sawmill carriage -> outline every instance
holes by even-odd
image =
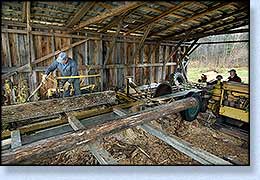
[[[248,32],[248,29],[235,29],[248,25],[248,4],[243,2],[216,2],[212,1],[192,2],[188,1],[174,2],[127,2],[123,1],[113,2],[97,2],[69,1],[64,3],[35,1],[27,2],[2,2],[2,9],[2,93],[2,123],[2,164],[29,163],[35,158],[52,156],[60,152],[80,145],[89,144],[88,148],[102,164],[113,164],[117,162],[108,155],[107,151],[99,147],[97,143],[89,143],[101,137],[133,127],[137,126],[163,140],[156,130],[146,123],[174,113],[180,113],[184,120],[193,121],[197,116],[199,112],[206,112],[206,91],[202,85],[189,83],[187,76],[188,56],[200,46],[199,39],[207,36],[214,35]],[[82,95],[75,97],[60,98],[60,93],[64,92],[59,86],[59,80],[72,77],[62,77],[58,70],[52,73],[45,84],[40,84],[42,75],[46,69],[57,57],[64,50],[69,56],[77,62],[79,74],[80,84]],[[192,157],[203,164],[230,164],[226,161],[207,153],[194,153]],[[97,117],[92,122],[87,119]],[[137,107],[135,111],[131,109]]]

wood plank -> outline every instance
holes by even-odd
[[[84,129],[85,128],[83,124],[71,113],[66,113],[67,117],[68,117],[68,121],[71,127],[72,127],[74,131],[79,131],[77,130]]]
[[[11,149],[14,149],[19,147],[23,145],[22,144],[20,132],[19,130],[13,130],[15,131],[11,131]]]
[[[77,31],[91,24],[93,24],[101,21],[107,18],[118,15],[124,12],[129,11],[144,4],[145,3],[135,2],[133,3],[129,3],[125,5],[120,6],[112,9],[111,12],[107,12],[103,13],[100,15],[89,19],[81,23],[72,30],[71,32]]]
[[[106,92],[99,93],[85,94],[80,96],[55,99],[46,100],[42,101],[25,103],[26,104],[22,104],[7,106],[2,106],[2,122],[3,124],[12,122],[16,122],[26,120],[30,121],[35,118],[45,117],[59,114],[65,112],[67,112],[89,108],[100,105],[108,104],[109,103],[114,104],[116,99],[115,92],[111,91],[104,91]]]
[[[137,127],[139,127],[146,132],[156,137],[178,150],[204,165],[213,165],[211,164],[218,165],[232,165],[232,164],[218,157],[203,150],[196,148],[192,147],[192,145],[183,140],[178,137],[173,135],[169,136],[168,134],[161,130],[155,127],[150,124],[142,124]],[[113,112],[119,116],[126,116],[127,114],[123,109],[119,108],[113,108]]]
[[[82,6],[76,13],[76,14],[69,19],[66,23],[66,27],[71,27],[78,23],[79,21],[80,23],[81,18],[83,18],[88,11],[94,7],[96,3],[95,1],[90,1],[92,2],[85,2]]]
[[[153,108],[137,113],[130,114],[130,117],[124,117],[110,121],[104,123],[91,128],[80,130],[76,132],[72,132],[60,135],[46,139],[23,146],[12,151],[7,151],[2,153],[2,164],[16,164],[25,161],[31,160],[37,158],[51,157],[62,151],[71,149],[81,145],[87,144],[91,141],[109,134],[114,133],[145,123],[152,121],[171,114],[179,112],[197,105],[196,99],[190,97],[185,99],[184,99],[173,102],[169,104],[163,105]]]
[[[193,147],[192,146],[191,144],[183,140],[178,137],[173,135],[169,136],[168,134],[154,126],[146,124],[140,125],[140,127],[145,131],[154,136],[155,136],[168,144],[178,150],[187,155],[193,159],[205,165],[233,165],[230,163],[220,158],[201,149]]]

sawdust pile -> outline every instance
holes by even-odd
[[[119,133],[108,136],[102,139],[101,146],[111,154],[113,158],[117,160],[120,164],[133,165],[195,165],[200,164],[184,154],[173,148],[157,138],[136,127],[131,129],[126,130]],[[207,151],[221,158],[230,157],[246,165],[248,164],[248,148],[243,147],[244,141],[223,133],[202,125],[198,120],[191,122],[187,122],[182,120],[179,114],[175,114],[152,122],[152,124],[166,132],[170,135],[175,135],[190,143],[194,146]],[[61,153],[53,158],[46,159],[37,163],[39,164],[62,165],[97,165],[98,163],[96,159],[90,153],[85,147],[80,147],[69,151]]]

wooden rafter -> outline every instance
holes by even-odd
[[[102,2],[98,2],[99,3],[97,4],[103,8],[107,9],[108,11],[112,11],[110,10],[114,7],[110,5]]]
[[[102,13],[101,15],[91,18],[81,23],[77,26],[74,28],[73,28],[72,32],[77,31],[91,24],[93,24],[101,21],[107,18],[114,16],[119,15],[127,11],[129,11],[144,4],[145,3],[136,2],[132,2],[134,3],[131,3],[117,7],[112,9],[111,12]]]
[[[69,19],[66,23],[66,27],[71,27],[79,22],[82,17],[84,17],[85,14],[92,8],[93,8],[96,3],[97,2],[93,1],[91,2],[85,2],[83,6],[78,10],[76,14]]]
[[[248,29],[244,29],[240,30],[241,29],[235,30],[230,30],[230,24],[232,27],[232,29],[237,28],[244,26],[248,24],[248,20],[244,21],[241,21],[233,23],[226,25],[223,27],[224,29],[220,31],[214,32],[201,32],[193,34],[193,36],[191,36],[189,40],[191,40],[197,38],[202,38],[208,36],[215,35],[228,34],[241,33],[245,32],[249,32]],[[235,24],[237,25],[234,25]]]
[[[233,13],[226,14],[220,17],[213,19],[209,21],[207,21],[204,23],[198,24],[200,25],[193,26],[190,28],[186,30],[176,33],[171,34],[163,37],[161,38],[162,40],[165,39],[171,38],[175,36],[182,35],[180,34],[185,34],[191,31],[191,30],[194,31],[197,29],[204,27],[222,20],[228,18],[242,13],[246,11],[244,10],[247,8],[241,8],[240,10],[232,12]]]
[[[180,26],[180,25],[192,20],[202,17],[214,11],[218,10],[218,9],[231,4],[234,2],[225,2],[220,4],[203,11],[203,12],[196,14],[193,16],[185,19],[178,22],[176,22],[170,25],[165,27],[165,28],[160,29],[150,34],[149,36],[152,36],[169,29],[172,29]]]
[[[122,20],[126,18],[125,17],[132,13],[133,13],[140,7],[136,7],[138,8],[133,9],[130,11],[128,11],[119,16],[115,16],[113,20],[108,24],[100,30],[97,31],[102,33],[105,32],[109,29],[114,25],[121,21],[122,18]],[[123,24],[123,21],[122,22]]]
[[[126,33],[125,35],[129,35],[132,32],[134,32],[144,27],[145,27],[150,24],[155,22],[168,15],[174,11],[175,11],[182,8],[191,2],[183,2],[179,4],[180,5],[175,6],[172,8],[171,8],[167,11],[158,16],[157,15],[154,19],[153,17],[152,19],[147,21],[147,22],[142,24],[131,30]]]
[[[155,9],[148,7],[143,7],[141,8],[149,11],[153,11],[160,14],[163,12],[161,10]],[[183,19],[185,19],[185,17],[172,12],[173,13],[168,14],[168,16],[172,16],[176,18]],[[195,22],[200,22],[197,20],[192,20]],[[184,10],[184,8],[181,9],[184,11],[190,11],[188,10]],[[171,8],[175,6],[173,6],[173,5],[169,7]],[[163,19],[162,19],[163,21],[165,20]],[[193,11],[192,14],[194,13]]]
[[[209,31],[213,31],[213,34],[215,30],[219,28],[225,28],[227,26],[232,26],[233,24],[237,24],[239,22],[245,22],[248,18],[248,16],[244,16],[246,17],[240,17],[235,19],[237,20],[232,23],[230,22],[221,23],[223,24],[216,25],[210,28],[206,29],[203,29],[205,30],[199,32],[195,31],[193,31],[192,36],[195,35],[207,33],[209,33]],[[181,38],[184,36],[180,36],[177,38]]]

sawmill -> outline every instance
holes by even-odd
[[[249,165],[250,108],[249,83],[237,76],[235,68],[228,71],[231,75],[226,81],[219,75],[214,79],[207,79],[205,74],[196,82],[190,80],[188,74],[192,54],[205,44],[248,43],[250,38],[217,42],[201,41],[207,37],[249,33],[249,1],[243,1],[85,1],[3,1],[1,19],[1,77],[2,81],[1,118],[1,165],[230,165]],[[197,71],[196,76],[200,77],[201,73]]]

